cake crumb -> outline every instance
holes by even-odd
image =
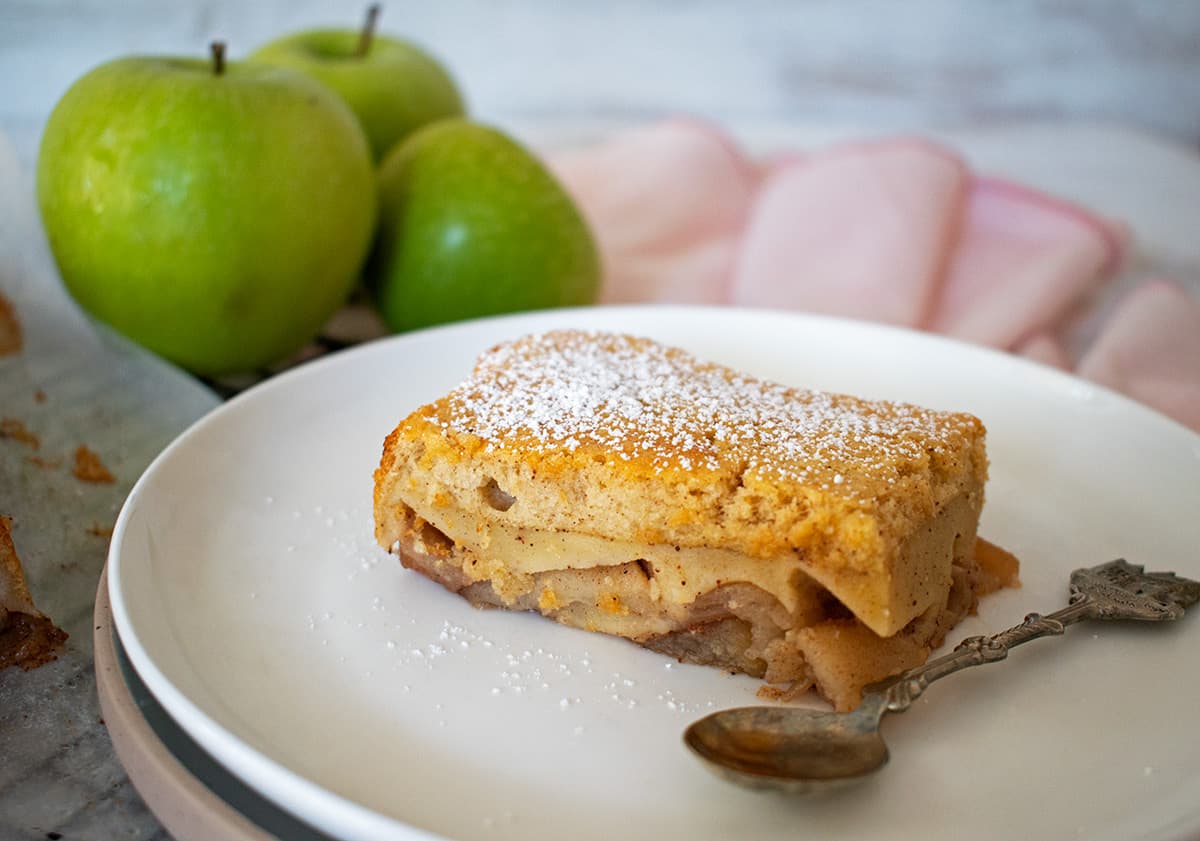
[[[11,302],[0,292],[0,357],[18,353],[22,348],[23,342],[21,325],[17,317],[15,309]]]
[[[73,475],[82,481],[98,484],[110,484],[115,482],[115,477],[103,463],[97,454],[85,445],[81,445],[75,450]]]
[[[111,538],[114,531],[114,527],[104,527],[94,521],[87,529],[87,533],[90,535],[107,539]]]
[[[38,456],[27,456],[25,460],[37,467],[45,469],[58,469],[62,464],[62,459],[48,459]]]
[[[15,418],[5,417],[0,419],[0,439],[10,439],[26,445],[37,451],[40,447],[40,440],[38,436],[27,428],[23,422]]]
[[[799,699],[812,689],[814,682],[810,677],[805,679],[793,681],[783,685],[775,684],[765,684],[759,687],[756,693],[757,697],[763,700],[784,703],[790,703]]]

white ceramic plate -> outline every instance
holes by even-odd
[[[714,839],[867,837],[1132,839],[1188,837],[1200,827],[1200,744],[1193,717],[1200,694],[1200,629],[1196,615],[1168,627],[1085,625],[1017,650],[1006,664],[970,671],[936,686],[909,712],[885,722],[893,762],[867,784],[836,797],[811,803],[743,791],[709,776],[682,747],[679,734],[691,720],[715,708],[755,702],[756,681],[671,661],[620,640],[569,630],[534,616],[479,611],[402,567],[372,541],[371,478],[383,438],[406,413],[458,383],[482,348],[527,332],[568,325],[646,334],[771,379],[975,412],[988,424],[992,472],[982,532],[1022,557],[1024,588],[992,597],[952,637],[1002,630],[1028,611],[1060,607],[1070,569],[1118,557],[1200,578],[1200,437],[1130,402],[1050,369],[921,334],[838,320],[744,311],[679,308],[619,308],[555,312],[478,322],[387,340],[310,364],[254,389],[203,419],[160,456],[132,491],[116,525],[109,564],[114,617],[133,664],[162,705],[205,749],[264,795],[330,834],[352,839]]]

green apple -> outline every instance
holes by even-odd
[[[131,56],[104,64],[79,79],[56,105],[44,130],[37,167],[37,197],[51,249],[67,288],[84,309],[146,347],[195,372],[209,375],[254,369],[284,357],[312,337],[352,290],[370,245],[377,213],[377,189],[367,141],[352,113],[332,92],[300,73],[262,65],[225,62],[214,46],[214,61]]]
[[[380,169],[381,218],[376,246],[367,270],[387,325],[398,331],[485,315],[595,302],[600,276],[598,253],[589,229],[566,192],[538,160],[516,142],[495,129],[462,119],[439,122],[417,132],[388,156]]]
[[[269,43],[251,55],[250,60],[299,70],[322,82],[339,94],[355,113],[366,133],[377,161],[413,131],[439,119],[464,115],[462,98],[451,76],[435,58],[414,44],[397,38],[374,36],[373,31],[377,7],[372,7],[362,32],[324,29],[297,33]]]

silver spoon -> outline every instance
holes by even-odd
[[[904,712],[932,682],[965,668],[1003,660],[1012,647],[1045,636],[1063,634],[1066,626],[1084,619],[1177,620],[1187,608],[1200,600],[1200,583],[1168,573],[1145,573],[1143,567],[1117,560],[1091,568],[1077,570],[1071,574],[1069,606],[1045,616],[1032,612],[1018,625],[991,637],[977,636],[964,639],[953,652],[866,688],[861,705],[849,714],[783,707],[748,707],[719,711],[692,724],[684,733],[684,742],[715,774],[746,787],[801,793],[822,791],[856,782],[888,762],[889,753],[878,728],[885,712]]]

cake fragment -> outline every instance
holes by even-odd
[[[555,331],[502,344],[482,354],[471,376],[446,396],[409,414],[388,437],[375,478],[376,539],[406,564],[478,605],[536,611],[573,627],[619,635],[683,660],[714,665],[794,687],[811,685],[841,709],[857,704],[862,685],[923,661],[989,586],[974,556],[987,465],[982,422],[970,415],[792,388],[758,379],[649,340],[610,333]]]
[[[101,460],[97,454],[85,445],[79,445],[74,454],[74,460],[73,475],[80,480],[94,484],[110,484],[116,481],[114,476]]]
[[[36,452],[40,447],[40,438],[33,432],[19,419],[8,417],[0,417],[0,439],[9,439],[27,446]]]
[[[22,349],[23,343],[22,329],[14,307],[7,297],[0,292],[0,357],[16,354]]]
[[[0,671],[14,665],[28,671],[55,659],[59,650],[67,638],[67,634],[55,626],[51,620],[36,608],[27,586],[21,562],[16,552],[11,535],[11,519],[0,514]]]

